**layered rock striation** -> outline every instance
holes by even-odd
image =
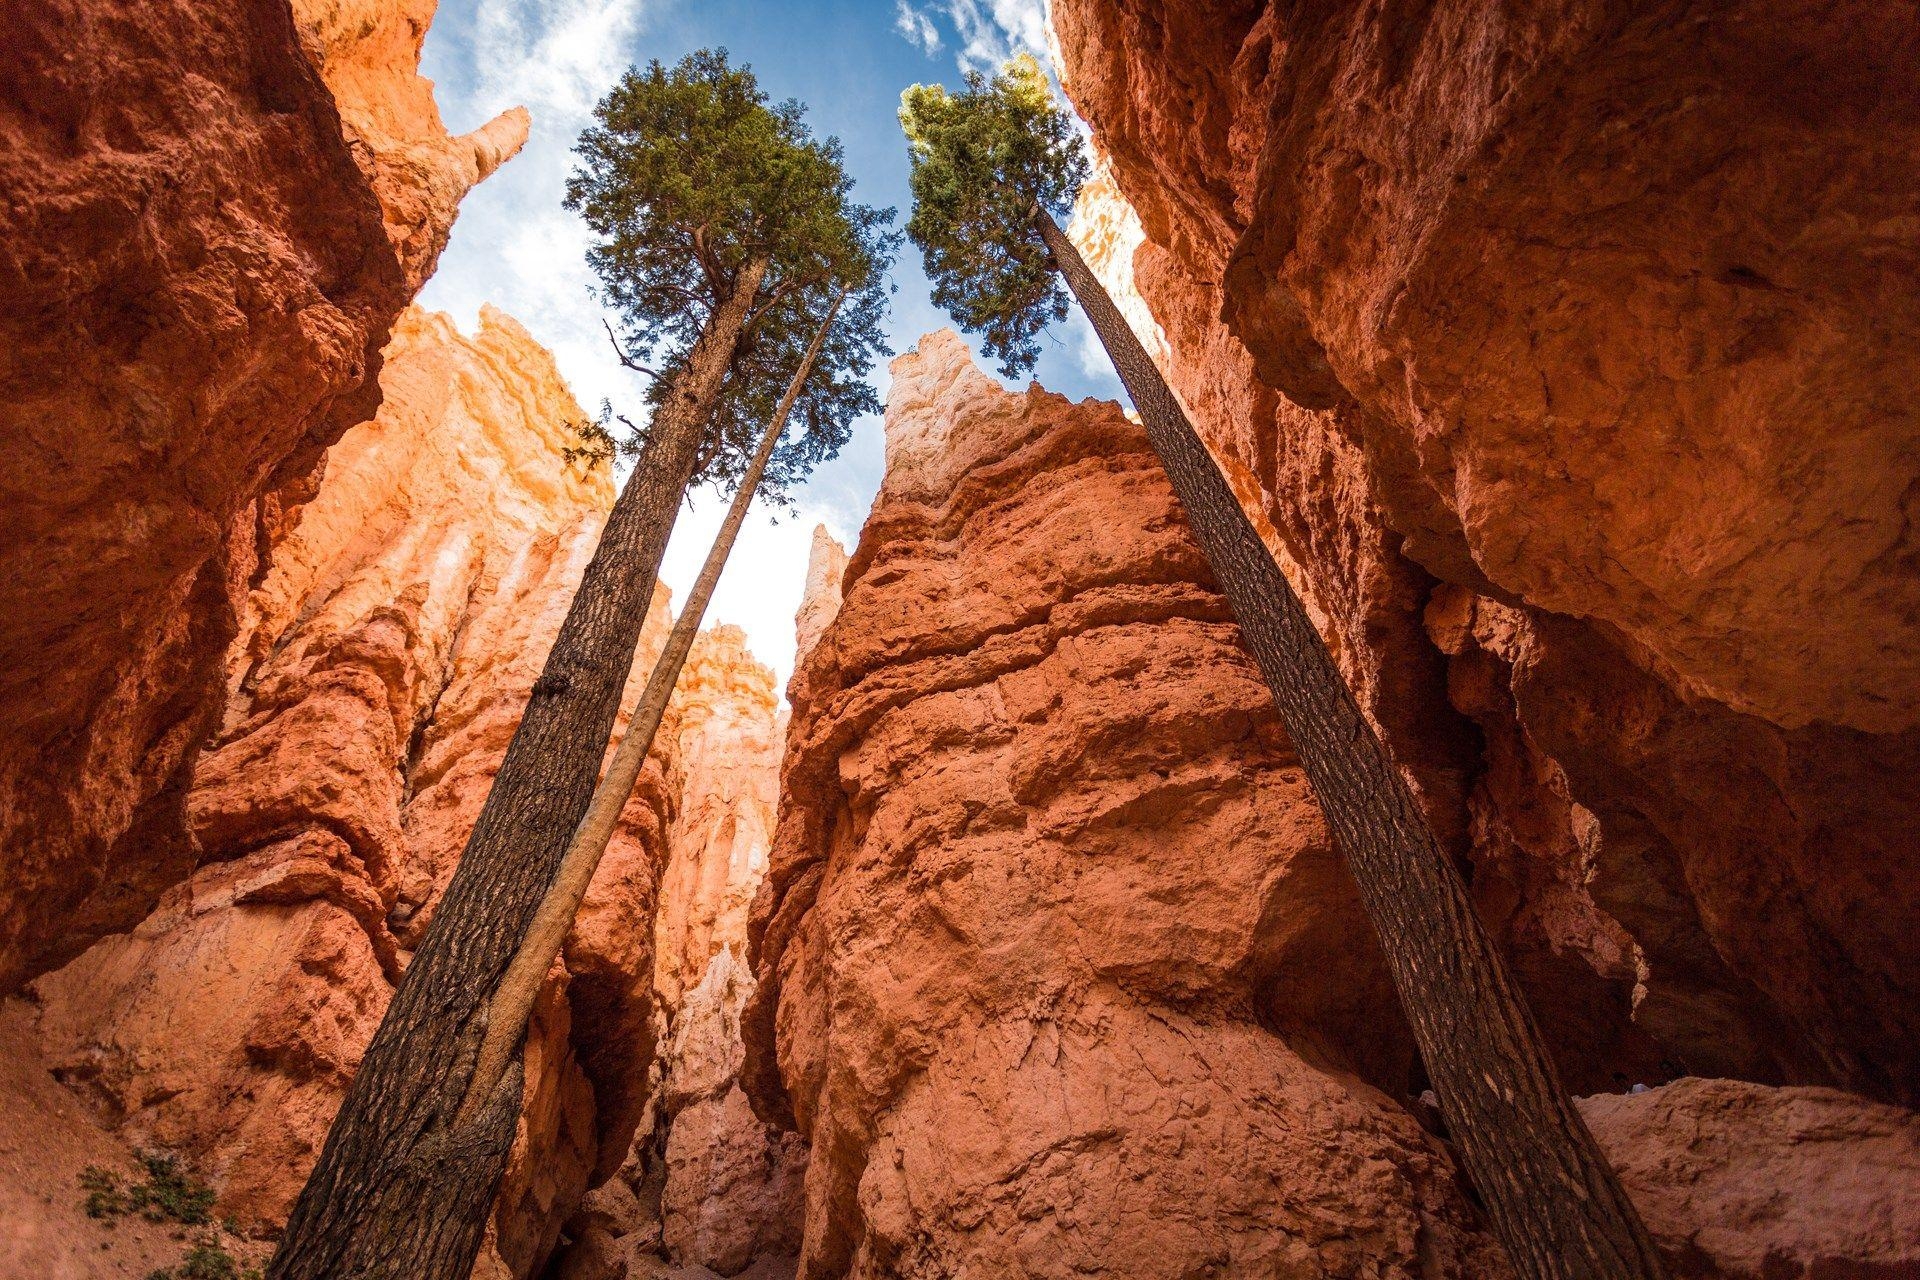
[[[237,3],[54,1],[0,5],[9,51],[0,64],[0,200],[10,212],[0,256],[0,508],[0,848],[0,991],[77,953],[102,932],[131,927],[194,866],[183,809],[196,749],[221,716],[224,658],[287,510],[310,496],[324,449],[377,405],[380,356],[392,324],[434,265],[462,194],[522,144],[526,114],[513,111],[465,138],[449,138],[416,67],[433,0],[243,0]]]
[[[57,1074],[90,1097],[125,1138],[184,1153],[219,1189],[221,1210],[262,1231],[284,1221],[361,1055],[456,863],[614,498],[609,475],[565,456],[582,416],[546,353],[510,318],[487,308],[474,338],[462,337],[446,317],[410,310],[387,349],[381,413],[334,445],[315,497],[287,517],[269,572],[249,596],[227,674],[232,684],[224,723],[199,760],[186,804],[202,865],[131,932],[107,938],[33,986],[41,1041]],[[656,753],[631,800],[529,1034],[526,1111],[495,1214],[494,1267],[524,1277],[543,1261],[597,1169],[624,1154],[644,1105],[654,1036],[652,933],[633,922],[651,920],[676,796],[672,752]],[[668,624],[662,588],[629,692],[635,698]]]
[[[749,909],[767,870],[777,805],[785,716],[778,708],[772,671],[753,659],[738,628],[721,627],[702,636],[677,689],[682,787],[655,931],[655,987],[670,1021],[654,1141],[664,1178],[659,1199],[663,1251],[672,1262],[734,1276],[763,1258],[791,1257],[799,1245],[806,1148],[796,1136],[773,1131],[754,1114],[739,1082],[744,1056],[740,1015],[755,986],[746,958]]]
[[[739,1083],[744,1055],[740,1015],[756,984],[746,960],[749,909],[767,868],[773,833],[786,714],[779,709],[771,670],[754,659],[739,628],[723,625],[700,635],[675,691],[675,754],[679,767],[678,803],[654,918],[654,985],[664,1029],[649,1114],[616,1177],[590,1195],[567,1226],[568,1242],[557,1263],[562,1280],[634,1280],[680,1268],[675,1274],[728,1276],[783,1267],[788,1275],[799,1244],[806,1146],[796,1135],[774,1131],[755,1115]]]
[[[1691,1073],[1833,1085],[1909,1103],[1920,1097],[1920,940],[1914,768],[1920,761],[1920,595],[1910,506],[1920,472],[1920,420],[1907,389],[1920,365],[1920,252],[1910,157],[1920,137],[1920,28],[1912,13],[1868,6],[1684,5],[1630,12],[1573,0],[1520,13],[1466,2],[1395,8],[1183,0],[1062,0],[1052,8],[1067,86],[1108,165],[1084,199],[1081,235],[1140,324],[1149,316],[1163,367],[1256,519],[1267,522],[1365,704],[1459,852],[1578,1089]]]
[[[1409,1049],[1359,907],[1263,687],[1141,431],[1114,405],[1004,392],[976,369],[958,337],[942,332],[893,364],[884,484],[844,577],[845,598],[797,672],[774,860],[753,917],[758,989],[747,1011],[748,1087],[762,1111],[808,1138],[804,1276],[1327,1274],[1492,1276],[1504,1272],[1436,1141],[1353,1070],[1408,1081]]]

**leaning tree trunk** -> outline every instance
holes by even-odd
[[[1471,904],[1464,882],[1423,819],[1410,790],[1344,682],[1317,631],[1151,359],[1078,252],[1049,215],[1039,209],[1034,224],[1115,364],[1266,681],[1384,949],[1395,986],[1464,1163],[1517,1270],[1531,1280],[1657,1280],[1664,1272],[1649,1235],[1563,1088],[1527,1005]]]
[[[538,992],[561,947],[646,760],[706,610],[792,408],[804,386],[845,295],[844,289],[833,301],[762,436],[696,580],[629,722],[629,727],[599,783],[532,923],[491,1000],[483,1043],[458,1116],[460,1122],[480,1114],[512,1063]]]
[[[482,1105],[454,1123],[485,1032],[489,996],[520,943],[591,796],[652,597],[658,568],[722,383],[768,264],[763,258],[743,269],[734,294],[715,309],[655,414],[632,475],[615,503],[453,877],[356,1074],[268,1269],[270,1280],[461,1280],[470,1274],[520,1110],[522,1077],[518,1064],[503,1074]]]

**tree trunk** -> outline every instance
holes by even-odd
[[[734,293],[712,312],[665,402],[657,407],[633,474],[617,500],[499,769],[459,865],[361,1063],[268,1269],[270,1280],[461,1280],[470,1274],[521,1107],[521,1070],[509,1069],[463,1124],[453,1124],[484,1035],[489,995],[525,933],[591,796],[654,590],[658,568],[719,392],[768,263],[762,258],[743,269]]]
[[[484,1041],[455,1124],[462,1123],[485,1106],[513,1058],[542,982],[561,947],[649,753],[707,607],[791,411],[805,383],[845,295],[844,289],[833,301],[775,411],[742,478],[700,572],[632,714],[627,731],[606,770],[518,952],[514,956],[490,1004]]]
[[[1413,795],[1367,721],[1302,606],[1146,351],[1071,243],[1044,210],[1037,210],[1034,225],[1112,358],[1269,687],[1386,954],[1389,970],[1464,1163],[1518,1272],[1531,1280],[1658,1280],[1664,1269],[1636,1212],[1566,1094],[1530,1012],[1471,904],[1465,884],[1417,810]]]

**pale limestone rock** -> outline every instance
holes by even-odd
[[[830,624],[839,607],[841,596],[841,583],[849,561],[846,550],[823,525],[816,525],[812,537],[802,603],[796,615],[796,667],[801,664]]]

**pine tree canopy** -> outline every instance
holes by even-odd
[[[965,330],[982,334],[986,350],[1001,360],[1002,373],[1013,378],[1031,368],[1038,355],[1038,333],[1067,315],[1068,296],[1032,223],[1036,208],[1058,219],[1067,216],[1088,169],[1077,133],[1065,112],[1055,106],[1044,74],[1032,57],[1021,54],[990,79],[969,72],[965,90],[953,94],[941,85],[916,85],[903,92],[900,119],[909,144],[914,211],[905,231],[922,252],[934,299]]]
[[[818,465],[838,455],[858,417],[882,411],[868,377],[876,357],[893,354],[882,329],[891,290],[886,274],[901,237],[889,228],[895,211],[853,206],[848,215],[858,224],[868,264],[864,275],[830,279],[796,291],[764,311],[743,338],[717,404],[695,481],[732,485],[746,465],[838,292],[847,290],[792,411],[783,441],[769,462],[760,484],[761,494],[778,503]],[[670,384],[663,378],[649,387],[649,398],[657,402]]]
[[[897,240],[887,229],[895,214],[854,204],[837,138],[815,139],[797,102],[770,103],[749,68],[732,66],[724,49],[695,51],[670,68],[658,62],[629,70],[595,109],[596,124],[581,134],[565,200],[597,236],[587,255],[603,301],[617,312],[622,359],[654,375],[647,399],[658,405],[712,312],[732,296],[747,265],[763,256],[770,263],[755,297],[692,483],[735,481],[830,302],[843,286],[850,291],[795,412],[805,429],[781,448],[764,481],[775,493],[839,450],[855,418],[876,404],[864,381],[874,356],[886,350],[879,326],[885,308],[885,278]]]

